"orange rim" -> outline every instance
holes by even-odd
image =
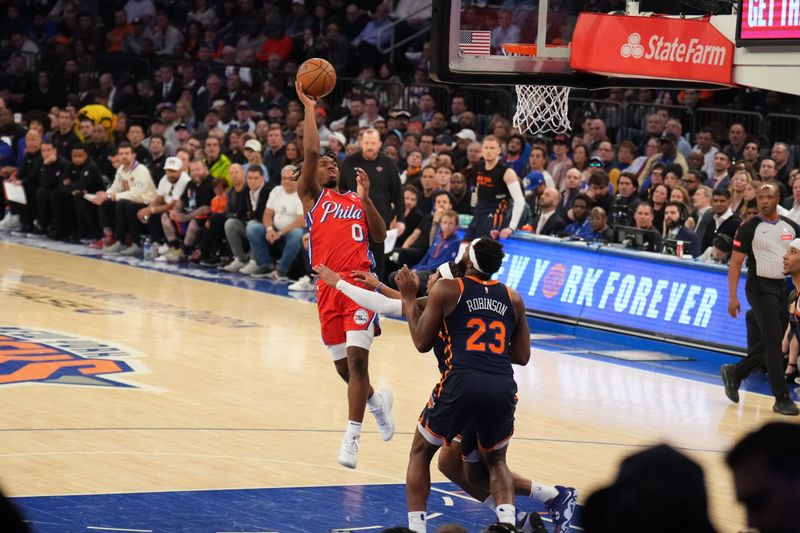
[[[504,51],[510,54],[519,55],[526,55],[535,57],[537,54],[537,45],[533,44],[509,43],[505,43],[501,45]]]
[[[537,44],[509,43],[503,43],[501,46],[506,53],[514,55],[524,55],[533,57],[537,56]],[[548,43],[547,48],[569,48],[569,46],[559,45],[549,45]]]

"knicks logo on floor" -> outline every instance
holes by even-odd
[[[69,385],[138,388],[136,384],[129,382],[128,377],[148,371],[131,351],[89,339],[54,332],[15,327],[0,327],[0,385],[16,385],[28,383],[41,383]]]

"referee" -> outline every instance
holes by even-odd
[[[735,318],[741,312],[737,291],[742,265],[746,256],[748,260],[748,273],[745,288],[747,300],[751,307],[747,317],[748,333],[748,356],[737,364],[723,365],[720,369],[726,395],[734,403],[739,401],[738,389],[742,381],[757,367],[766,364],[772,391],[776,399],[772,411],[785,415],[799,415],[800,410],[790,398],[787,384],[784,377],[781,342],[788,323],[786,280],[783,265],[783,258],[791,241],[800,235],[800,228],[792,220],[778,215],[777,208],[780,193],[774,184],[768,183],[760,186],[757,192],[758,214],[740,226],[733,241],[733,251],[728,274],[728,286],[729,290],[728,313]]]

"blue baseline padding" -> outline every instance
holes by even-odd
[[[540,239],[508,239],[503,243],[506,256],[497,278],[518,291],[529,311],[559,317],[585,325],[599,324],[626,330],[636,330],[667,339],[671,338],[691,341],[704,345],[715,345],[744,353],[746,346],[746,331],[743,313],[749,309],[744,292],[745,273],[740,279],[738,294],[743,314],[736,320],[727,314],[727,267],[697,263],[668,256],[575,242]]]
[[[405,526],[407,521],[404,484],[368,485],[142,493],[15,498],[14,502],[37,533],[57,533],[87,531],[137,530],[158,533],[276,532],[285,533],[317,533],[356,528],[372,528],[365,531],[381,531],[375,527]],[[433,487],[458,494],[453,496],[433,490],[429,499],[428,514],[443,513],[429,521],[429,531],[448,523],[459,524],[471,532],[477,532],[496,520],[494,513],[478,502],[458,497],[464,493],[451,483],[437,483]],[[519,510],[546,513],[544,506],[527,498],[518,497],[516,503]],[[580,524],[579,513],[574,524]]]

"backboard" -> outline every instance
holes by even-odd
[[[433,0],[431,76],[438,81],[471,85],[549,85],[594,89],[622,87],[668,89],[752,87],[800,95],[800,3],[793,0],[630,0]],[[731,70],[724,83],[703,78],[703,61],[711,59],[709,67],[715,67],[715,46],[726,46],[725,67]],[[612,66],[631,64],[625,73],[588,67],[579,55],[604,56]],[[504,55],[503,45],[522,44],[536,53],[509,57]],[[672,28],[660,35],[631,27],[663,24],[680,26],[676,35]],[[619,24],[619,31],[596,31],[593,20],[600,18]],[[696,46],[689,55],[685,53],[696,37],[701,42],[709,38],[714,46],[706,46],[699,56]],[[683,68],[692,58],[699,73],[695,80],[685,75]],[[699,37],[683,34],[683,25],[702,27]]]

